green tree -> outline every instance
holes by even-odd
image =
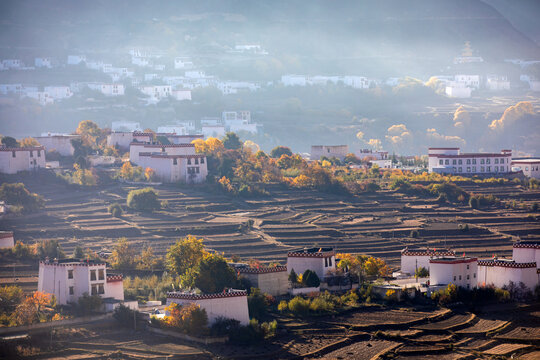
[[[16,139],[12,137],[8,136],[4,136],[6,137],[2,137],[1,142],[5,147],[10,148],[15,148],[19,147],[19,145]]]
[[[111,266],[116,269],[131,269],[135,268],[135,257],[136,253],[135,249],[131,246],[125,237],[119,238],[113,249],[111,257]]]
[[[11,286],[5,285],[7,286],[0,287],[0,314],[4,313],[9,314],[13,312],[17,306],[17,305],[21,303],[24,297],[24,294],[21,288],[18,286],[13,285]]]
[[[290,148],[285,146],[277,146],[271,150],[270,155],[273,158],[279,158],[283,155],[285,155],[292,156],[293,154]]]
[[[83,248],[79,245],[77,245],[74,250],[73,253],[73,258],[78,259],[83,259],[85,256]]]
[[[302,279],[303,284],[307,287],[318,287],[320,284],[320,280],[317,274],[308,268],[303,274]]]
[[[420,267],[416,269],[415,274],[416,277],[421,278],[428,277],[429,275],[429,270],[424,267]]]
[[[36,255],[35,254],[35,248],[29,245],[25,244],[19,240],[12,249],[12,252],[15,257],[21,259],[34,259]]]
[[[128,193],[127,200],[127,206],[130,208],[141,211],[150,211],[155,210],[160,208],[160,203],[158,199],[158,195],[156,191],[152,188],[148,187],[143,189],[133,190]]]
[[[98,295],[89,295],[86,291],[81,298],[79,296],[76,309],[80,314],[87,315],[97,311],[101,308],[103,302],[102,298]]]
[[[36,248],[37,255],[41,259],[49,258],[52,259],[61,259],[65,257],[65,255],[57,239],[50,239],[48,240],[44,240],[39,243]]]
[[[289,283],[290,281],[293,285],[298,283],[298,277],[294,269],[291,269],[291,271],[288,277]]]
[[[249,294],[248,299],[248,306],[250,318],[257,318],[259,319],[267,313],[268,308],[270,305],[267,300],[268,298],[261,292],[259,288],[254,288],[252,287]]]
[[[216,293],[221,292],[226,288],[232,288],[236,283],[237,279],[235,271],[230,267],[222,256],[214,254],[212,254],[205,257],[200,263],[198,273],[195,279],[195,286],[205,293]]]
[[[227,132],[224,137],[222,141],[225,148],[231,150],[237,150],[242,148],[243,144],[240,140],[237,134],[233,132]]]

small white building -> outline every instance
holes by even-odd
[[[0,173],[9,174],[14,174],[23,171],[29,171],[41,169],[46,167],[45,152],[45,148],[42,146],[35,147],[13,148],[0,147]]]
[[[191,101],[192,99],[192,94],[191,90],[188,90],[181,89],[177,90],[172,90],[170,94],[170,96],[174,99],[178,101],[186,100]]]
[[[47,92],[43,91],[26,91],[25,93],[26,97],[36,100],[39,104],[43,106],[53,104],[55,99]]]
[[[525,158],[521,159],[512,159],[511,163],[511,167],[513,171],[522,171],[525,176],[533,178],[540,179],[540,158]]]
[[[392,160],[390,159],[386,159],[382,160],[372,160],[369,162],[371,166],[377,165],[380,169],[392,169],[393,167]]]
[[[102,93],[103,95],[108,96],[123,96],[125,93],[125,88],[123,84],[111,83],[89,83],[88,86],[90,89],[98,91]]]
[[[113,131],[107,137],[107,146],[112,146],[122,150],[129,150],[131,142],[135,142],[148,143],[153,141],[153,133],[148,133],[135,131],[131,132]]]
[[[21,84],[0,84],[0,94],[5,95],[12,94],[21,95],[25,91],[25,87]]]
[[[450,174],[455,174],[463,176],[482,175],[504,175],[511,172],[512,150],[503,150],[499,153],[461,153],[459,148],[436,148],[430,147],[428,150],[428,168],[429,172],[443,173]]]
[[[231,319],[239,321],[241,325],[248,325],[249,321],[249,314],[247,298],[247,292],[243,290],[234,290],[232,289],[226,292],[213,294],[197,294],[178,292],[168,292],[166,305],[173,303],[184,305],[194,303],[200,306],[200,308],[206,310],[208,318],[209,324],[213,324],[217,319],[222,318]]]
[[[289,74],[287,75],[283,75],[281,78],[281,82],[282,82],[284,86],[306,86],[307,84],[307,76],[303,75],[299,75]]]
[[[14,237],[13,232],[9,231],[0,231],[0,249],[12,248],[14,245]]]
[[[86,60],[87,60],[85,55],[68,55],[67,62],[68,65],[76,65],[81,63],[82,62],[86,62]]]
[[[447,96],[457,98],[470,98],[471,96],[472,89],[464,84],[463,83],[453,82],[447,82],[445,89],[445,92]]]
[[[195,150],[195,145],[190,143],[191,144],[178,144],[164,145],[155,143],[141,142],[132,142],[130,145],[130,161],[135,164],[143,166],[139,164],[139,154],[144,153],[170,155],[188,155],[192,156],[196,155]]]
[[[107,275],[106,264],[92,261],[91,260],[81,261],[74,259],[62,259],[64,260],[44,261],[40,261],[39,267],[38,290],[39,291],[55,295],[58,304],[63,305],[70,303],[75,303],[85,293],[92,295],[98,295],[103,298],[112,298],[118,300],[124,300],[122,275]]]
[[[201,130],[202,133],[205,138],[211,137],[215,137],[220,138],[224,136],[226,132],[225,127],[224,125],[202,125]]]
[[[172,155],[165,153],[140,152],[137,164],[145,168],[152,168],[155,172],[156,178],[160,181],[167,183],[174,183],[178,182],[182,183],[191,184],[201,183],[205,182],[208,174],[207,168],[206,157],[198,154],[182,155]]]
[[[370,149],[359,149],[355,154],[356,157],[361,160],[365,159],[368,160],[387,160],[388,158],[388,152],[386,151],[377,151]]]
[[[157,101],[159,101],[164,98],[171,96],[172,89],[170,85],[149,85],[147,86],[143,86],[139,87],[139,90],[144,94]]]
[[[443,257],[439,258],[433,258],[429,260],[430,280],[429,286],[438,286],[452,284],[465,288],[471,289],[477,286],[477,279],[478,273],[477,258],[465,257]]]
[[[431,258],[448,257],[456,256],[455,255],[454,251],[445,249],[440,250],[434,249],[421,249],[417,248],[415,249],[407,247],[401,251],[401,267],[400,269],[402,273],[413,275],[415,274],[417,269],[422,267],[428,270],[430,269],[430,262],[429,262]]]
[[[44,91],[50,95],[53,99],[58,100],[69,98],[73,95],[69,86],[46,86],[45,88],[44,86]]]
[[[502,288],[508,285],[512,282],[517,285],[523,283],[528,289],[533,290],[539,283],[539,275],[537,271],[537,262],[519,262],[515,260],[501,259],[493,258],[495,259],[482,260],[478,260],[478,286],[494,286],[498,288]]]
[[[499,91],[510,90],[510,82],[506,76],[488,75],[486,78],[486,88],[491,91]]]
[[[336,269],[335,252],[332,248],[313,248],[306,248],[288,252],[287,257],[287,270],[289,274],[293,269],[297,275],[302,274],[308,269],[315,272],[322,281],[326,276],[329,271],[333,271]]]
[[[34,60],[34,64],[36,68],[52,68],[52,65],[51,58],[45,57],[36,57]]]
[[[323,145],[312,145],[311,148],[310,160],[320,160],[323,156],[327,158],[331,158],[335,157],[342,161],[349,152],[348,145],[337,145],[333,146]]]
[[[222,111],[222,120],[228,130],[228,131],[235,132],[244,131],[256,134],[258,131],[258,124],[251,123],[251,115],[250,111]]]
[[[192,61],[190,61],[190,59],[186,57],[176,57],[174,60],[174,68],[177,69],[183,69],[183,70],[187,69],[191,69],[194,65]]]
[[[19,59],[6,59],[2,61],[3,67],[6,69],[18,69],[24,67],[24,66],[23,62]]]
[[[480,87],[480,76],[478,75],[463,75],[459,74],[461,75],[455,75],[455,82],[463,84],[467,87],[475,89],[479,89]]]
[[[248,279],[253,287],[259,288],[261,292],[269,294],[273,296],[287,295],[289,285],[287,267],[285,266],[277,266],[275,267],[263,267],[257,268],[243,267],[235,269],[241,277]]]
[[[80,135],[54,134],[49,133],[44,136],[34,137],[43,147],[44,145],[46,152],[56,151],[62,156],[73,156],[74,152],[74,149],[71,141],[75,139],[79,139]]]

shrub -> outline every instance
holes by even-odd
[[[137,190],[133,190],[128,193],[127,200],[127,206],[135,210],[144,211],[152,211],[160,208],[160,203],[156,191],[152,188],[146,188]]]
[[[539,208],[539,204],[536,202],[532,205],[531,209],[533,212],[537,212]]]
[[[333,310],[334,308],[334,304],[330,301],[326,299],[321,296],[314,298],[309,305],[309,309],[314,312],[318,313],[329,312]]]
[[[418,267],[415,272],[415,276],[421,278],[428,277],[429,275],[429,270],[424,267]]]
[[[101,297],[98,295],[90,295],[85,292],[82,297],[79,298],[77,304],[76,308],[78,313],[85,315],[87,315],[97,311],[101,308],[103,302]]]
[[[113,316],[119,323],[122,326],[126,327],[130,327],[134,320],[134,316],[135,312],[126,306],[122,304],[120,304],[114,311]]]
[[[344,304],[349,305],[353,305],[357,303],[358,303],[359,297],[355,291],[351,290],[345,294],[341,296],[340,301]]]
[[[116,203],[114,203],[110,205],[108,209],[109,213],[114,217],[118,218],[121,217],[123,212],[121,207],[120,204]]]
[[[0,186],[0,200],[4,200],[6,204],[20,206],[23,212],[29,212],[34,211],[44,206],[44,201],[42,197],[34,193],[32,193],[26,189],[23,183],[5,183]]]
[[[478,199],[474,196],[469,199],[469,206],[473,209],[478,209]]]
[[[302,281],[305,286],[308,287],[318,287],[320,284],[320,280],[317,274],[311,270],[307,269],[304,273],[302,277]]]
[[[298,280],[298,277],[294,270],[295,269],[291,269],[291,271],[288,277],[289,283],[290,281],[292,285],[297,284]]]
[[[296,296],[296,297],[290,300],[288,304],[288,308],[290,312],[296,315],[304,315],[308,313],[310,306],[310,300],[304,298],[299,296]]]
[[[419,231],[417,230],[411,230],[410,235],[411,238],[418,238],[419,235]]]
[[[253,288],[252,286],[250,293],[248,297],[248,304],[249,314],[251,318],[260,318],[266,314],[269,306],[270,306],[269,299],[261,292],[259,288]]]
[[[283,146],[277,146],[271,150],[270,155],[273,158],[279,159],[283,154],[284,155],[292,156],[292,152],[290,148]]]
[[[288,305],[286,300],[281,300],[280,303],[279,303],[277,308],[279,312],[283,312],[287,310],[288,309]]]

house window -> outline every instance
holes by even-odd
[[[12,151],[12,157],[15,158],[16,156],[16,151]]]
[[[69,295],[74,295],[74,288],[75,287],[71,286],[69,288]]]
[[[498,172],[499,169],[498,166],[495,166],[495,172]]]
[[[485,171],[490,172],[491,171],[491,167],[489,166],[487,166],[487,170]]]
[[[198,175],[200,173],[199,168],[200,167],[196,167],[195,170],[195,171]]]
[[[466,162],[467,164],[471,164],[471,160],[469,159],[467,159]]]
[[[476,164],[476,159],[472,159],[472,164]]]
[[[472,172],[476,172],[476,168],[474,165],[472,168]]]
[[[471,172],[471,168],[469,167],[467,167],[467,172]]]
[[[502,157],[500,160],[501,165],[502,164],[504,164],[504,160]]]
[[[443,161],[441,158],[439,161],[439,165],[443,165]]]
[[[481,166],[480,168],[480,172],[484,172],[484,166]]]
[[[105,279],[104,272],[106,270],[102,269],[99,269],[98,272],[98,278],[99,280],[103,280]]]
[[[495,164],[498,164],[499,163],[499,159],[497,158],[495,158]]]
[[[470,284],[467,284],[467,289],[469,289],[470,288]]]
[[[191,165],[191,158],[188,158],[187,163],[189,165]]]
[[[452,161],[453,166],[454,165],[456,165],[456,161],[454,158]]]
[[[39,150],[37,151],[38,157],[41,157],[41,151]]]
[[[469,274],[468,276],[467,274],[467,280],[471,279],[470,278]]]
[[[92,285],[91,288],[91,295],[97,295],[97,285]]]
[[[488,159],[490,158],[486,159],[486,164],[490,164],[490,159]]]
[[[104,288],[104,284],[99,284],[98,287],[98,294],[103,294],[105,293]]]
[[[73,279],[73,270],[68,270],[68,279]]]
[[[462,165],[462,161],[460,158],[458,161],[459,166],[460,165]]]
[[[468,265],[467,265],[466,269],[467,267],[467,269],[468,271],[470,266]]]
[[[177,158],[173,158],[173,165],[177,165]]]
[[[198,165],[199,163],[198,158],[195,158],[195,165]]]
[[[454,275],[453,280],[456,281],[456,276],[455,277]]]
[[[449,161],[447,158],[445,161],[445,165],[449,165]]]
[[[91,281],[95,281],[96,279],[96,270],[91,270],[90,275],[90,279]]]
[[[328,258],[323,259],[325,260],[325,267],[328,267]]]
[[[461,174],[462,170],[462,167],[459,167],[458,169],[458,173],[459,171]]]
[[[30,151],[30,157],[33,157],[33,151]]]
[[[332,266],[332,258],[329,258],[329,266]]]
[[[473,273],[473,278],[476,278],[476,273]]]
[[[460,274],[459,276],[459,280],[462,280],[462,276]]]
[[[484,158],[483,160],[482,158],[480,161],[480,164],[484,164],[485,162]]]
[[[204,158],[201,158],[200,160],[200,164],[204,164]]]
[[[165,152],[165,148],[163,147],[162,146],[161,152]]]

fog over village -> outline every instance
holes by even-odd
[[[538,359],[540,355],[540,3],[535,0],[406,0],[311,1],[289,0],[125,1],[7,0],[0,3],[0,358],[203,359],[479,359],[505,358]]]

